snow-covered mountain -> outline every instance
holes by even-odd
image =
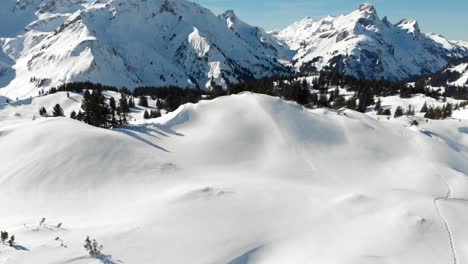
[[[183,87],[197,87],[209,89],[216,87],[226,87],[227,83],[249,78],[257,78],[282,72],[286,69],[277,60],[278,52],[273,44],[267,44],[269,39],[263,31],[258,30],[258,37],[266,42],[253,40],[228,28],[225,21],[197,4],[183,0],[101,0],[88,3],[82,0],[23,0],[16,2],[11,0],[2,4],[8,21],[22,20],[14,27],[10,27],[4,32],[0,31],[2,50],[0,54],[0,93],[12,97],[36,94],[38,89],[51,87],[64,82],[79,81],[90,81],[122,87],[177,85]]]
[[[280,31],[275,32],[275,36],[286,43],[297,52],[292,62],[295,68],[300,71],[312,71],[326,69],[335,69],[342,73],[352,75],[359,78],[399,80],[414,75],[433,73],[445,66],[449,61],[468,55],[468,48],[460,44],[446,39],[442,36],[435,34],[425,34],[420,31],[418,24],[415,20],[404,19],[394,25],[385,17],[380,19],[374,6],[367,4],[362,4],[358,9],[349,14],[336,17],[328,17],[318,20],[306,18]]]
[[[234,10],[228,10],[218,16],[225,21],[228,28],[232,30],[237,36],[247,42],[250,46],[254,47],[262,54],[275,57],[283,63],[288,64],[293,57],[295,52],[289,49],[287,45],[263,30],[262,28],[252,26],[243,21],[235,14]]]

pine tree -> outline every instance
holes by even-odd
[[[149,119],[150,117],[150,116],[147,110],[145,110],[144,113],[143,117],[145,118],[143,119]]]
[[[374,108],[375,111],[379,112],[382,107],[381,104],[381,100],[379,97]]]
[[[63,110],[59,104],[58,105],[57,103],[53,109],[53,116],[56,117],[60,117],[64,116],[64,114]]]
[[[422,113],[426,113],[428,110],[427,103],[425,102],[420,111]]]
[[[84,115],[80,109],[76,117],[76,119],[79,121],[83,121]]]
[[[401,106],[398,106],[396,110],[395,109],[394,118],[397,118],[403,115],[404,114],[403,110]]]
[[[139,106],[146,107],[148,107],[148,102],[147,97],[142,95],[142,96],[139,97]]]
[[[130,108],[131,108],[135,107],[134,98],[132,97],[130,97],[128,101],[128,104]]]
[[[326,107],[330,106],[328,104],[328,100],[326,95],[325,94],[321,94],[319,97],[317,105],[319,107]]]
[[[111,120],[111,111],[109,105],[106,104],[106,98],[102,94],[101,90],[93,90],[91,94],[86,90],[83,96],[82,107],[84,116],[83,121],[88,124],[99,127],[103,127],[106,128],[110,126]]]
[[[8,240],[9,235],[8,232],[4,231],[1,231],[0,234],[0,238],[3,244],[5,244],[5,241]]]
[[[77,113],[73,110],[70,114],[70,118],[73,119],[77,119]]]
[[[163,106],[161,102],[161,100],[157,99],[156,104],[156,108],[160,110],[164,107]]]
[[[111,123],[113,127],[117,125],[116,116],[115,118],[117,108],[115,99],[113,98],[115,97],[110,97],[109,101],[109,105],[111,112]]]
[[[452,112],[453,112],[452,108],[453,108],[451,103],[447,103],[444,107],[442,115],[443,115],[442,118],[447,118],[452,116]]]
[[[310,93],[309,89],[307,87],[307,82],[300,87],[299,88],[299,92],[297,96],[295,101],[299,104],[302,105],[307,105],[309,101]]]
[[[349,98],[346,102],[346,108],[353,110],[356,110],[357,105],[356,104],[356,98],[354,97]]]
[[[153,118],[158,118],[162,115],[161,114],[160,110],[156,109],[157,110],[151,110],[150,113],[150,117]]]
[[[117,110],[118,115],[120,120],[119,120],[121,125],[124,124],[126,124],[128,119],[128,115],[130,112],[130,107],[127,98],[124,94],[121,94],[121,98],[119,100],[119,106]]]
[[[434,114],[434,109],[431,107],[429,107],[425,113],[424,118],[433,119],[434,119],[435,115]]]
[[[387,116],[391,116],[392,112],[391,114],[391,109],[389,108],[387,108],[382,111],[382,115]]]
[[[405,113],[406,116],[414,116],[415,113],[411,105],[410,104],[408,109]]]
[[[345,106],[346,105],[346,101],[344,97],[342,95],[338,95],[333,102],[333,108],[335,109],[339,109]]]
[[[100,255],[103,248],[103,246],[98,244],[98,243],[94,238],[91,242],[91,240],[88,235],[87,238],[85,240],[84,248],[86,249],[91,257],[96,257]]]
[[[8,240],[8,244],[10,247],[14,247],[13,246],[15,242],[15,237],[13,234],[10,238],[9,242]]]
[[[42,116],[47,116],[47,109],[46,111],[45,107],[41,107],[39,110],[39,114]]]

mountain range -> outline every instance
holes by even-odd
[[[380,19],[374,6],[367,4],[362,4],[358,9],[349,14],[336,17],[328,17],[318,20],[306,18],[280,31],[272,33],[286,43],[297,52],[291,63],[297,71],[308,72],[327,69],[354,76],[361,79],[376,79],[401,80],[411,76],[432,73],[442,68],[451,60],[463,57],[468,55],[467,43],[451,41],[438,34],[426,34],[422,33],[416,20],[404,19],[393,25],[386,17]]]
[[[438,71],[451,61],[468,55],[468,45],[464,42],[451,41],[438,34],[425,34],[421,32],[416,21],[405,19],[395,24],[390,23],[386,17],[380,19],[373,5],[364,4],[350,14],[318,20],[306,18],[280,31],[268,32],[245,23],[231,9],[218,16],[202,6],[185,0],[97,0],[90,3],[83,0],[5,0],[0,3],[0,31],[0,94],[11,98],[29,96],[66,82],[87,81],[120,87],[163,86],[195,87],[208,90],[216,88],[225,89],[228,84],[250,79],[294,72],[307,73],[320,70],[332,70],[364,79],[377,79],[400,80],[415,75],[428,74]]]

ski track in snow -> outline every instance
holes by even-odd
[[[428,162],[433,170],[434,170],[444,182],[447,187],[447,192],[445,196],[436,198],[434,200],[434,205],[438,215],[439,215],[442,221],[447,232],[450,247],[453,260],[453,264],[458,264],[457,257],[453,235],[448,221],[443,214],[439,206],[439,202],[442,201],[453,201],[452,196],[452,190],[449,183],[446,178],[439,170],[435,165],[430,162]],[[417,152],[420,158],[424,160],[424,158],[420,151],[421,147],[418,141],[416,141],[417,146],[418,144]],[[458,200],[460,199],[456,199],[454,200]]]

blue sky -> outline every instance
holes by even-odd
[[[240,18],[252,25],[260,26],[267,30],[279,28],[283,28],[288,25],[307,16],[315,18],[320,18],[329,15],[335,15],[346,14],[357,8],[364,1],[348,0],[238,0],[195,0],[200,4],[210,9],[217,15],[227,9],[234,9]],[[468,0],[378,0],[372,1],[368,0],[367,2],[375,5],[378,11],[379,17],[387,16],[394,24],[403,18],[410,18],[418,20],[421,30],[426,33],[430,32],[439,33],[451,39],[459,39],[468,40]]]

